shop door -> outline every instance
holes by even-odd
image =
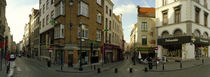
[[[73,54],[68,54],[68,65],[69,67],[73,67]]]

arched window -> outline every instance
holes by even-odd
[[[194,36],[199,37],[200,35],[200,31],[199,30],[195,30],[194,32]]]
[[[206,32],[204,32],[203,36],[204,38],[208,38],[208,33]]]
[[[166,37],[170,35],[169,34],[168,31],[164,31],[163,33],[162,31],[162,37]]]
[[[174,32],[174,35],[177,36],[182,35],[182,31],[180,29],[176,29]]]

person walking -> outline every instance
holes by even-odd
[[[148,60],[148,66],[150,70],[151,70],[153,66],[152,65],[152,57],[149,57]]]

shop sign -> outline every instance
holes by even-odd
[[[165,39],[165,42],[176,42],[180,39]]]

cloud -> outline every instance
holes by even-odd
[[[135,13],[137,8],[136,9],[136,5],[132,4],[128,4],[126,5],[121,5],[115,8],[113,12],[116,14],[121,14],[125,15],[134,14]]]
[[[24,32],[25,23],[28,23],[29,19],[29,14],[31,14],[32,10],[33,7],[37,9],[38,9],[39,5],[39,3],[35,3],[32,5],[20,5],[22,6],[13,5],[17,2],[13,1],[13,4],[12,1],[8,1],[7,4],[8,4],[6,8],[6,16],[8,24],[8,26],[9,26],[11,30],[11,34],[13,35],[13,39],[16,43],[17,42],[21,41],[23,36]]]

